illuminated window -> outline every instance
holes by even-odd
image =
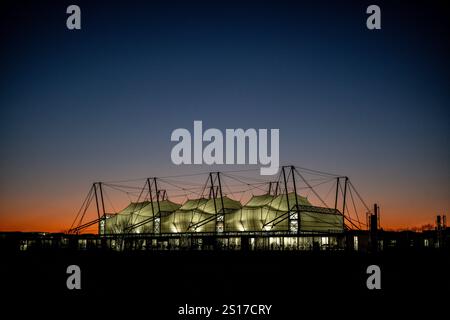
[[[298,221],[296,220],[291,220],[290,223],[289,230],[292,232],[297,232],[298,230]]]
[[[298,212],[291,212],[289,218],[289,231],[292,232],[298,232]]]
[[[154,222],[154,231],[155,233],[159,233],[160,231],[160,218],[156,218]]]
[[[354,243],[354,249],[357,250],[358,250],[358,237],[356,236],[353,237]]]
[[[279,250],[281,247],[281,241],[280,237],[270,237],[269,240],[270,249],[275,250]]]
[[[101,219],[103,220],[100,220],[100,234],[104,234],[106,233],[105,230],[105,220]]]
[[[27,242],[26,240],[22,240],[20,246],[20,250],[24,251],[27,250],[28,247]]]

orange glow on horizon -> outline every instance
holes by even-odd
[[[0,205],[0,232],[11,232],[15,231],[24,232],[64,232],[68,230],[75,218],[76,212],[73,208],[74,201],[59,202],[56,206],[31,206],[26,203],[15,203],[14,206],[9,205],[4,202]],[[414,228],[420,230],[424,226],[434,226],[435,216],[438,213],[430,212],[424,217],[422,208],[418,208],[400,211],[395,208],[381,208],[381,227],[385,230],[391,230],[395,231],[402,230],[410,230]],[[97,215],[94,203],[89,209],[83,221],[86,222],[96,219]],[[89,228],[88,232],[96,233],[98,227],[94,226]],[[122,201],[122,205],[115,209],[120,210],[128,204]],[[182,201],[173,201],[177,203]]]
[[[63,232],[68,230],[71,226],[90,189],[84,184],[74,184],[68,181],[56,188],[42,185],[36,189],[3,188],[0,197],[0,232],[11,231],[34,232]],[[373,204],[370,198],[375,199],[380,207],[380,217],[381,227],[385,230],[403,230],[415,228],[419,230],[424,226],[434,226],[436,215],[448,215],[446,209],[450,207],[447,196],[443,190],[437,197],[435,192],[417,197],[406,186],[399,188],[389,184],[383,187],[372,184],[362,187],[371,197],[364,200],[370,208]],[[136,201],[144,185],[144,181],[139,180],[127,184],[132,187],[131,192],[136,194],[130,195],[110,187],[116,185],[105,183],[103,188],[106,213],[112,214],[123,209],[132,201]],[[262,194],[267,191],[266,187],[249,191],[247,185],[242,189],[241,184],[224,179],[224,190],[228,191],[229,197],[239,201],[244,204],[254,195]],[[199,198],[199,192],[187,194],[183,191],[176,190],[172,191],[166,181],[174,181],[167,178],[160,178],[161,189],[167,189],[168,199],[176,203],[182,203],[189,199]],[[187,183],[187,189],[201,185],[200,189],[204,188],[205,182],[203,174],[195,178],[191,177],[184,180],[175,180],[175,183]],[[92,200],[83,220],[84,223],[97,219],[95,200]],[[312,197],[313,195],[297,185],[300,194],[307,197],[313,205],[321,206],[320,202]],[[366,209],[360,205],[358,209],[359,219],[362,223],[366,222]],[[346,211],[354,220],[353,205],[349,197]],[[329,192],[329,197],[324,199],[329,206],[334,204],[334,192]],[[325,184],[321,186],[327,193],[335,182],[331,180],[330,184]],[[97,232],[97,227],[93,226],[88,231]],[[235,191],[248,190],[243,194]],[[203,194],[204,189],[200,194],[207,197],[209,193]],[[337,206],[341,212],[342,203]],[[141,201],[148,195],[142,195]]]

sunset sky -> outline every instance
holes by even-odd
[[[303,4],[292,1],[121,1],[77,1],[82,13],[82,30],[70,32],[66,27],[66,8],[73,2],[13,1],[0,7],[0,151],[0,231],[62,231],[69,227],[92,182],[156,176],[180,175],[209,170],[235,170],[236,166],[175,166],[170,160],[171,132],[178,127],[192,130],[193,120],[202,120],[205,128],[280,128],[280,162],[349,176],[369,204],[380,203],[384,228],[404,228],[433,223],[437,214],[449,214],[450,205],[449,50],[449,20],[443,6],[394,1],[378,2],[382,11],[382,30],[370,31],[366,28],[366,8],[371,2],[308,1]]]

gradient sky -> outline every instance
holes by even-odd
[[[306,3],[275,1],[104,1],[13,1],[9,4],[2,1],[0,12],[0,89],[0,230],[57,231],[67,229],[93,181],[189,173],[210,168],[172,165],[170,133],[177,128],[192,128],[193,120],[202,120],[206,128],[280,128],[280,161],[284,163],[348,175],[369,203],[378,202],[382,211],[382,226],[389,228],[409,227],[432,223],[436,214],[449,214],[450,203],[449,132],[449,20],[443,4],[431,3],[414,4],[397,1],[379,2],[382,12],[382,30],[367,31],[365,10],[371,2],[310,1]],[[66,7],[74,2],[82,8],[82,31],[66,30]],[[220,166],[219,170],[233,170],[234,166]]]

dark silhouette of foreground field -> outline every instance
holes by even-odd
[[[415,300],[424,308],[437,311],[436,304],[445,297],[449,286],[448,273],[450,266],[448,252],[440,250],[387,252],[375,254],[348,252],[199,252],[192,251],[152,252],[123,252],[103,251],[37,250],[25,252],[4,252],[1,260],[2,290],[5,294],[4,306],[9,307],[20,301],[37,305],[34,314],[46,314],[55,308],[63,307],[67,310],[89,310],[90,314],[115,317],[122,313],[128,316],[140,314],[149,319],[177,318],[177,307],[184,304],[220,306],[224,304],[273,304],[272,314],[264,319],[300,319],[298,315],[306,312],[318,315],[350,313],[357,317],[356,307],[373,315],[388,312],[415,312]],[[368,290],[366,286],[366,268],[373,264],[380,266],[382,290]],[[68,290],[66,286],[66,267],[74,264],[81,268],[81,290]]]

